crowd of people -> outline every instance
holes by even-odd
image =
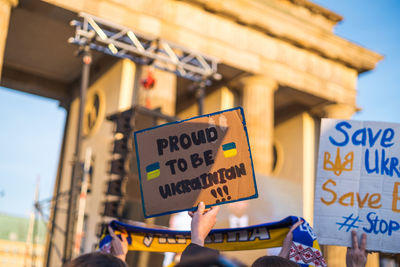
[[[240,267],[245,265],[235,260],[229,259],[220,255],[219,251],[205,247],[204,242],[207,236],[216,223],[216,217],[220,207],[216,206],[206,209],[204,203],[200,201],[197,211],[188,213],[192,217],[191,226],[191,242],[182,253],[181,260],[177,267],[205,267],[210,266],[233,267]],[[116,235],[111,227],[109,227],[109,232],[112,238],[111,245],[111,253],[95,252],[82,255],[64,265],[66,267],[124,267],[128,266],[125,261],[128,250],[127,234],[121,234],[120,237]],[[293,239],[293,231],[303,222],[299,221],[292,226],[284,240],[282,248],[278,256],[262,256],[253,262],[252,267],[289,267],[300,266],[296,263],[289,260],[290,247]],[[367,260],[367,255],[366,246],[367,238],[364,232],[359,243],[357,233],[352,230],[352,247],[347,249],[346,258],[346,267],[365,267]]]

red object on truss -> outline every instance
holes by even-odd
[[[147,77],[141,80],[141,83],[144,88],[144,89],[149,90],[153,88],[155,84],[156,80],[151,71],[148,71],[147,76]]]

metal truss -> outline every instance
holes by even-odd
[[[92,49],[121,58],[128,58],[139,64],[151,65],[159,69],[173,73],[181,77],[197,82],[204,81],[219,80],[223,77],[217,71],[218,60],[214,58],[195,52],[183,47],[164,40],[143,35],[135,32],[128,28],[89,14],[81,12],[79,15],[84,21],[72,20],[71,25],[75,27],[75,36],[70,38],[68,42],[81,46],[88,46]]]

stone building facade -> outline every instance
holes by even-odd
[[[288,215],[299,215],[312,223],[315,170],[320,118],[350,118],[357,110],[356,100],[358,74],[374,69],[383,56],[335,35],[332,30],[342,17],[307,0],[237,0],[221,1],[199,0],[101,0],[34,0],[0,0],[0,65],[2,86],[59,100],[68,112],[55,190],[61,192],[69,190],[79,108],[78,90],[81,73],[80,59],[73,56],[75,47],[66,42],[74,33],[68,23],[82,11],[130,28],[135,31],[167,40],[187,48],[219,59],[219,69],[222,79],[206,89],[204,109],[206,113],[241,105],[245,110],[260,198],[249,202],[246,212],[250,224],[280,219]],[[95,159],[91,189],[86,204],[84,252],[91,251],[98,240],[96,236],[96,227],[102,219],[100,213],[104,200],[105,182],[108,176],[111,145],[113,138],[113,125],[105,120],[105,116],[128,108],[135,104],[146,105],[146,98],[150,98],[152,107],[160,109],[162,113],[184,119],[198,114],[194,94],[188,89],[190,82],[166,71],[152,70],[157,81],[151,92],[145,92],[139,82],[151,67],[138,65],[127,59],[121,60],[95,52],[93,61],[88,93],[88,102],[93,95],[100,95],[101,105],[95,128],[83,139],[82,150],[91,147]],[[48,256],[49,266],[58,266],[61,260],[54,251],[54,245],[63,248],[64,237],[62,231],[54,231]],[[326,247],[325,251],[329,266],[343,266],[345,249]],[[137,266],[147,266],[160,260],[160,255],[152,257],[145,253],[137,253],[131,257]],[[141,219],[138,189],[133,188],[130,193],[132,200],[132,218]],[[66,214],[52,212],[58,226],[65,228]],[[223,208],[219,220],[222,226],[231,212]],[[370,256],[370,266],[377,266],[378,255]],[[169,218],[160,218],[149,222],[165,224]],[[68,202],[60,200],[59,209],[65,209]],[[266,252],[254,252],[254,257]]]

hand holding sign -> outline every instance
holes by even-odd
[[[257,197],[257,193],[243,110],[239,108],[228,110],[177,122],[167,124],[135,132],[135,142],[140,179],[144,216],[151,217],[186,210],[193,210],[201,200],[208,206]]]
[[[189,214],[192,218],[191,227],[191,242],[204,247],[204,242],[206,237],[214,226],[216,222],[216,217],[219,210],[219,206],[212,207],[208,210],[205,210],[205,206],[204,202],[199,202],[198,208],[196,212],[189,212]]]

